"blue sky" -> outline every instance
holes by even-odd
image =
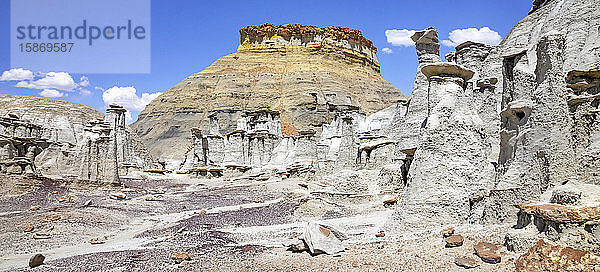
[[[517,22],[526,16],[531,6],[531,0],[479,1],[348,1],[235,1],[151,0],[151,74],[69,74],[77,85],[85,75],[90,84],[65,93],[60,99],[89,105],[104,112],[103,92],[115,86],[113,94],[126,91],[131,96],[134,89],[141,103],[147,103],[155,92],[163,92],[188,76],[202,70],[220,57],[235,52],[239,43],[239,29],[244,26],[267,23],[278,24],[296,23],[320,26],[340,26],[358,29],[379,49],[378,58],[381,65],[381,75],[406,95],[410,95],[417,61],[414,46],[393,45],[387,41],[386,30],[419,30],[432,26],[437,29],[441,40],[449,40],[449,33],[454,30],[488,27],[503,38]],[[28,67],[10,67],[10,0],[0,0],[0,73],[13,68],[28,70]],[[41,89],[16,88],[17,81],[0,80],[0,93],[40,96]],[[441,45],[441,56],[454,50],[451,46]],[[142,107],[138,106],[131,108],[134,121]],[[384,53],[382,48],[389,48],[393,53]],[[59,71],[31,71],[36,72],[63,72]]]

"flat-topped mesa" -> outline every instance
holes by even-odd
[[[336,40],[346,40],[360,45],[377,52],[377,48],[373,46],[373,42],[365,38],[359,30],[335,26],[325,27],[309,26],[298,24],[274,25],[267,23],[262,25],[248,26],[240,29],[240,43],[243,45],[251,43],[263,43],[275,36],[278,36],[284,38],[312,38],[319,36],[323,39],[330,38]],[[307,40],[302,40],[304,44]]]
[[[267,53],[286,51],[286,46],[301,46],[310,51],[331,54],[341,53],[341,57],[365,62],[373,66],[376,71],[379,71],[379,64],[376,58],[377,49],[370,40],[366,39],[359,30],[335,26],[324,27],[310,26],[298,24],[275,25],[266,23],[261,25],[249,26],[240,29],[240,45],[238,52],[249,50],[256,52],[257,50]]]
[[[243,112],[264,109],[280,112],[280,133],[285,136],[298,135],[300,130],[314,130],[318,135],[323,124],[330,124],[339,112],[359,112],[370,115],[407,98],[381,76],[376,58],[376,50],[372,43],[361,35],[360,31],[338,27],[321,27],[294,25],[264,25],[241,28],[241,43],[237,51],[220,58],[204,70],[190,76],[155,99],[140,114],[138,120],[132,126],[151,149],[152,156],[167,161],[169,169],[179,169],[189,145],[191,127],[198,127],[209,135],[225,135],[237,129],[239,119],[250,120],[249,116],[242,116]],[[257,127],[268,123],[258,120]]]

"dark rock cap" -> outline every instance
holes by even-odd
[[[459,65],[451,63],[443,62],[439,62],[441,63],[436,63],[428,65],[422,68],[422,72],[428,79],[432,76],[454,76],[459,77],[467,81],[473,77],[474,72]]]

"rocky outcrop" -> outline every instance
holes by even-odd
[[[84,129],[88,121],[104,117],[103,114],[92,108],[87,106],[54,99],[49,99],[26,96],[10,95],[0,95],[0,115],[13,114],[22,120],[26,120],[42,128],[42,134],[38,136],[48,142],[48,146],[39,152],[35,159],[36,170],[43,175],[61,175],[73,177],[78,177],[79,165],[76,158],[78,146],[82,144],[84,136]]]
[[[146,167],[151,167],[150,162],[148,157],[144,157],[145,152],[136,148],[134,139],[137,135],[127,129],[125,122],[125,114],[126,110],[122,107],[117,105],[110,105],[106,111],[106,115],[104,119],[90,122],[84,129],[84,138],[77,155],[80,167],[79,175],[79,179],[94,182],[120,184],[120,176],[126,175],[132,170],[142,170]]]
[[[108,107],[106,116],[88,106],[58,100],[24,96],[8,95],[0,95],[0,113],[8,116],[0,121],[0,133],[3,139],[1,149],[4,165],[2,169],[12,173],[28,173],[46,176],[52,176],[105,183],[119,183],[119,176],[127,175],[130,169],[143,169],[151,166],[151,160],[138,136],[125,126],[125,110],[119,106]]]
[[[204,70],[191,76],[167,91],[147,106],[132,126],[148,146],[153,157],[165,159],[171,168],[178,168],[191,140],[190,129],[197,126],[207,136],[210,118],[215,113],[219,122],[219,134],[225,135],[237,129],[237,121],[243,113],[264,109],[279,111],[285,132],[312,131],[319,133],[322,125],[332,122],[338,111],[356,110],[369,115],[405,99],[403,94],[380,76],[375,47],[356,30],[336,27],[319,28],[310,26],[288,25],[280,26],[265,24],[240,29],[241,43],[236,52],[220,58]]]
[[[600,258],[598,255],[590,254],[590,252],[554,244],[541,239],[527,252],[518,258],[515,265],[516,271],[522,272],[551,271],[600,271]]]
[[[445,63],[435,63],[423,67],[421,71],[429,80],[427,92],[427,115],[408,175],[408,179],[403,199],[398,206],[391,225],[396,228],[407,228],[462,223],[468,222],[469,218],[476,216],[472,210],[473,204],[482,191],[492,189],[494,177],[494,167],[487,160],[484,138],[482,134],[482,121],[472,107],[473,97],[466,89],[466,83],[473,76],[474,72],[455,64]]]
[[[442,60],[439,55],[439,41],[437,31],[433,28],[429,28],[417,32],[411,37],[415,44],[417,54],[419,63],[418,65],[412,92],[411,96],[408,102],[406,111],[400,111],[396,113],[390,127],[393,136],[399,140],[397,147],[398,151],[415,149],[418,144],[418,138],[422,133],[421,129],[425,126],[425,120],[428,115],[428,104],[427,100],[428,94],[428,82],[427,78],[422,72],[422,68],[433,63],[438,63]]]
[[[31,174],[35,175],[37,172],[34,162],[36,156],[49,145],[46,140],[41,138],[42,132],[42,127],[34,124],[25,120],[20,120],[16,114],[9,114],[5,117],[0,117],[0,173],[9,174]]]
[[[563,184],[569,181],[590,182],[595,179],[590,175],[580,180],[580,172],[591,172],[579,168],[583,165],[590,166],[594,164],[583,162],[590,155],[580,155],[593,141],[593,132],[580,133],[581,121],[586,122],[578,114],[568,103],[574,92],[569,90],[565,79],[571,70],[588,70],[600,66],[600,55],[596,52],[600,41],[597,37],[600,23],[600,15],[595,7],[598,3],[594,1],[572,1],[539,1],[536,10],[516,25],[498,47],[490,53],[486,61],[495,62],[494,66],[502,65],[502,73],[496,88],[502,90],[501,106],[500,153],[498,161],[498,175],[496,187],[497,199],[487,199],[486,222],[496,222],[515,221],[518,210],[512,205],[530,201],[538,201],[542,193],[555,186]],[[501,64],[495,61],[501,55]]]
[[[183,168],[184,170],[193,171],[198,168],[214,167],[240,171],[242,173],[251,168],[260,168],[268,164],[271,160],[276,147],[282,139],[281,126],[279,112],[266,109],[258,111],[242,113],[240,119],[238,119],[236,129],[224,135],[220,133],[220,123],[216,114],[211,115],[209,134],[203,135],[202,130],[198,128],[192,128],[193,140],[193,146],[186,157]]]
[[[569,72],[566,77],[567,89],[567,102],[572,123],[573,146],[576,160],[576,172],[578,180],[593,184],[600,185],[600,168],[600,68],[589,70],[574,70]]]
[[[456,51],[445,56],[450,63],[431,64],[439,59],[437,37],[433,28],[418,32],[413,37],[419,59],[419,69],[407,111],[394,116],[392,128],[398,128],[391,138],[399,144],[396,154],[407,153],[411,155],[403,198],[399,201],[397,211],[387,225],[393,229],[407,230],[412,228],[466,222],[483,223],[516,222],[518,210],[516,204],[539,200],[545,191],[568,182],[597,183],[597,117],[597,72],[593,69],[600,64],[598,30],[600,15],[595,8],[597,1],[566,0],[562,1],[536,1],[533,12],[515,26],[506,38],[496,47],[470,42],[466,42],[456,47]]]
[[[210,125],[206,134],[200,128],[192,128],[193,144],[186,154],[185,160],[180,172],[187,172],[196,175],[212,176],[210,172],[219,172],[229,177],[238,176],[248,171],[256,172],[273,171],[285,177],[309,173],[320,176],[331,175],[343,170],[370,169],[377,171],[383,167],[394,165],[394,142],[382,134],[382,125],[388,124],[396,105],[387,110],[367,117],[362,113],[355,111],[339,111],[330,123],[321,125],[317,132],[313,130],[298,130],[296,135],[284,135],[280,112],[266,109],[240,113],[235,130],[223,135],[220,128],[223,121],[218,119],[218,114],[211,115]],[[393,185],[381,183],[382,187]]]
[[[571,182],[554,188],[550,192],[545,193],[541,202],[523,203],[516,205],[519,211],[517,220],[513,229],[507,234],[505,243],[508,249],[521,253],[533,246],[536,241],[543,238],[561,245],[588,251],[595,254],[600,254],[600,198],[600,186],[591,184]]]

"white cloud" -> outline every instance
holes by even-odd
[[[144,109],[150,102],[161,94],[161,92],[151,93],[142,93],[141,97],[136,94],[136,89],[133,87],[120,87],[114,86],[104,91],[102,96],[105,106],[107,106],[114,103],[122,106],[129,111],[140,111]],[[127,121],[131,121],[131,116],[129,113],[126,117]]]
[[[64,95],[62,92],[52,89],[45,89],[39,93],[39,95],[44,97],[51,98],[58,98],[63,96]]]
[[[4,71],[0,77],[0,81],[7,80],[16,80],[20,81],[14,87],[43,90],[39,94],[40,96],[56,98],[66,96],[69,94],[63,92],[70,92],[79,91],[80,94],[85,96],[93,94],[91,91],[84,88],[90,86],[90,80],[85,76],[81,76],[79,84],[75,82],[69,73],[63,72],[34,73],[28,70],[25,70],[21,68],[18,68]],[[102,88],[96,87],[94,88],[104,91]]]
[[[466,41],[478,42],[490,45],[498,45],[502,39],[502,38],[497,32],[492,30],[488,27],[483,27],[480,29],[474,28],[458,29],[454,30],[449,33],[449,40],[443,40],[442,43],[443,44],[450,47],[455,47]]]
[[[34,76],[33,72],[20,68],[15,68],[3,72],[1,76],[0,77],[0,81],[11,81],[16,80],[20,81],[25,80],[33,80]]]
[[[82,76],[80,79],[80,84],[79,82],[78,86],[85,87],[89,86],[90,83],[88,78],[86,76]]]
[[[403,29],[401,30],[394,29],[390,30],[386,30],[385,33],[388,43],[390,43],[395,46],[405,46],[407,47],[414,46],[414,43],[411,37],[416,31],[415,30],[411,30]]]
[[[389,48],[386,47],[382,49],[382,52],[385,54],[389,54],[393,53],[393,50]]]
[[[146,105],[147,105],[156,98],[162,94],[162,92],[158,92],[154,93],[143,93],[142,96],[142,100],[141,98],[143,105],[144,103],[144,109]]]
[[[53,89],[71,92],[77,87],[77,85],[69,74],[65,72],[48,72],[43,78],[33,81],[23,81],[19,82],[14,86],[19,87],[33,89]]]

